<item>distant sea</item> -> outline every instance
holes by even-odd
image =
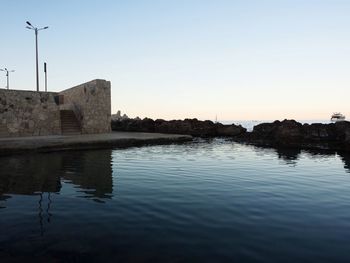
[[[270,123],[276,121],[274,120],[221,120],[223,121],[218,120],[218,122],[220,122],[224,124],[232,124],[241,125],[249,131],[252,131],[254,126],[255,126],[262,123]],[[323,123],[325,124],[330,123],[330,120],[295,120],[303,124],[308,123],[308,124],[315,123]],[[281,119],[280,121],[282,121]]]

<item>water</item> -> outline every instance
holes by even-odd
[[[313,153],[297,150],[267,149],[243,145],[224,140],[215,139],[208,141],[200,140],[182,145],[154,146],[116,150],[101,150],[36,154],[0,158],[0,262],[27,262],[29,258],[41,262],[350,262],[350,155],[338,155],[334,153]]]

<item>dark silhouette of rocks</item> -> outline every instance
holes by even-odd
[[[327,124],[316,123],[312,124],[302,124],[293,120],[286,120],[282,121],[276,121],[272,123],[263,123],[255,126],[252,132],[248,132],[237,138],[240,141],[246,142],[258,145],[266,145],[278,147],[294,147],[314,149],[326,149],[335,150],[350,151],[350,122],[344,121],[335,123]]]
[[[165,133],[190,135],[194,136],[203,137],[229,136],[232,137],[237,136],[246,132],[246,129],[239,125],[224,125],[220,123],[215,123],[209,120],[203,121],[196,119],[174,120],[168,121],[160,119],[154,120],[147,118],[141,119],[132,119],[116,120],[112,121],[112,130],[117,131],[149,132]]]
[[[271,123],[264,123],[254,126],[253,131],[249,132],[241,126],[233,124],[229,125],[225,125],[220,123],[215,123],[209,120],[203,121],[196,119],[174,120],[168,121],[160,119],[154,120],[147,118],[143,119],[134,119],[112,120],[112,130],[117,131],[140,132],[155,132],[160,133],[183,134],[201,137],[229,137],[236,141],[248,143],[260,146],[285,147],[292,148],[317,149],[343,151],[350,152],[350,122],[346,121],[328,124],[315,123],[313,124],[302,124],[294,120],[275,121]]]

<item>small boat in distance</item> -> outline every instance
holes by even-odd
[[[335,114],[334,112],[331,118],[332,123],[333,122],[344,121],[346,117],[342,114],[340,112],[336,112]]]

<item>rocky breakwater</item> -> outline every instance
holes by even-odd
[[[154,132],[158,133],[179,134],[189,135],[201,137],[210,137],[223,136],[234,137],[239,136],[246,133],[246,129],[239,125],[224,125],[220,123],[215,123],[209,120],[203,121],[196,119],[174,120],[168,121],[160,119],[155,120],[147,118],[143,119],[136,118],[134,119],[112,119],[112,130],[117,131],[140,132]]]
[[[342,151],[350,151],[350,122],[344,121],[335,123],[327,124],[313,123],[315,124],[302,124],[293,120],[285,120],[283,121],[276,121],[272,123],[263,123],[255,126],[252,132],[246,133],[241,135],[237,140],[257,145],[263,146],[284,147],[304,148],[311,149],[324,149]]]
[[[350,122],[344,121],[335,123],[327,124],[316,123],[312,124],[302,124],[293,120],[275,121],[271,123],[264,123],[254,126],[253,132],[247,132],[246,129],[239,125],[224,125],[220,123],[215,123],[211,121],[202,121],[195,119],[176,120],[166,121],[161,119],[153,120],[148,118],[142,119],[138,118],[132,119],[126,118],[112,119],[112,130],[116,131],[139,132],[158,133],[179,134],[190,135],[200,137],[229,137],[238,142],[243,142],[259,146],[282,147],[290,148],[343,151],[350,152]]]

